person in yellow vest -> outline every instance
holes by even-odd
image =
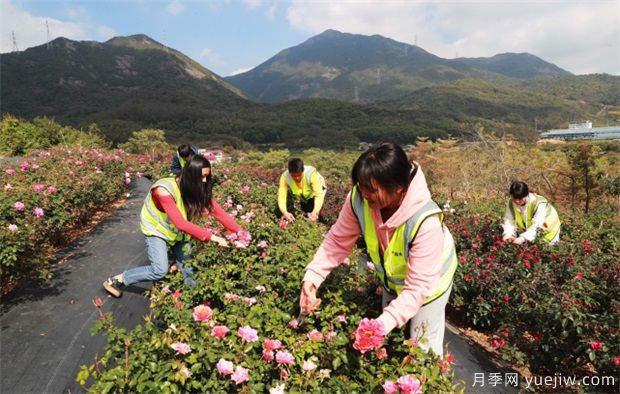
[[[541,236],[542,241],[553,245],[559,241],[561,223],[557,212],[553,206],[542,196],[530,192],[527,184],[520,181],[516,181],[511,184],[509,191],[511,197],[508,202],[503,221],[503,240],[516,244],[521,244],[526,241],[530,242],[534,242],[537,236]]]
[[[106,291],[114,297],[121,297],[123,286],[144,281],[155,281],[164,277],[169,270],[168,249],[172,250],[178,267],[184,275],[186,285],[193,286],[195,283],[192,277],[191,269],[183,267],[183,262],[191,257],[190,237],[203,242],[214,242],[222,247],[229,247],[228,241],[224,238],[214,234],[210,230],[191,223],[201,216],[212,215],[230,232],[240,232],[241,228],[212,198],[213,177],[210,162],[200,155],[194,155],[183,169],[180,176],[160,179],[153,184],[144,202],[141,212],[141,230],[146,238],[147,254],[150,264],[134,268],[108,278],[103,284]]]
[[[291,158],[288,163],[288,169],[281,175],[279,184],[278,197],[278,209],[276,212],[278,217],[282,217],[289,221],[293,221],[295,217],[292,212],[294,205],[292,199],[296,199],[300,201],[301,209],[308,217],[312,221],[318,220],[320,211],[323,204],[326,192],[326,187],[325,180],[315,168],[304,164],[302,160],[298,158]]]
[[[453,238],[443,222],[443,213],[440,207],[433,201],[420,165],[409,160],[401,147],[391,143],[379,143],[372,146],[358,158],[352,169],[352,190],[347,197],[336,223],[332,226],[307,268],[303,278],[300,299],[301,315],[310,313],[320,305],[321,299],[317,297],[317,290],[332,270],[338,266],[350,253],[360,236],[364,238],[368,259],[367,266],[373,270],[382,285],[383,313],[373,321],[380,326],[384,335],[410,321],[409,336],[416,341],[424,335],[429,341],[419,343],[425,350],[431,349],[440,357],[443,353],[443,341],[445,326],[445,308],[451,291],[453,277],[458,264]]]
[[[195,155],[202,155],[205,151],[189,144],[183,144],[178,147],[176,152],[173,156],[171,162],[170,168],[171,172],[171,176],[180,176],[182,170],[187,162]]]

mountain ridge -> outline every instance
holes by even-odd
[[[370,36],[340,32],[329,29],[295,46],[284,49],[251,70],[224,78],[256,100],[268,102],[279,102],[297,98],[320,97],[354,101],[370,102],[396,98],[421,88],[447,83],[457,79],[476,77],[482,79],[519,79],[566,75],[570,73],[531,54],[520,54],[506,53],[487,58],[467,58],[445,59],[428,52],[422,48],[378,35]]]

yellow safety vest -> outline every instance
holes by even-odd
[[[443,212],[432,200],[416,212],[405,222],[395,229],[387,249],[382,255],[379,250],[380,244],[376,233],[374,221],[368,203],[354,187],[351,193],[351,201],[354,212],[358,219],[366,245],[367,252],[373,263],[375,272],[385,288],[389,293],[399,295],[403,288],[408,269],[408,258],[410,248],[424,220],[434,215],[440,215],[444,237],[444,243],[442,257],[438,263],[442,266],[440,278],[436,291],[424,300],[424,304],[427,304],[444,294],[451,286],[458,263],[454,241],[449,231],[443,223]]]
[[[304,166],[304,170],[302,179],[301,183],[301,187],[297,186],[296,182],[292,178],[288,169],[285,173],[286,182],[293,195],[294,196],[301,199],[303,201],[307,201],[317,196],[312,188],[311,178],[315,172],[319,178],[319,182],[322,186],[323,190],[325,190],[325,186],[324,179],[313,166]]]
[[[528,205],[525,219],[521,214],[521,212],[511,198],[508,203],[509,208],[515,220],[518,230],[522,232],[531,226],[533,217],[534,217],[540,204],[546,203],[545,216],[545,225],[542,229],[542,239],[546,242],[553,240],[560,230],[561,224],[558,213],[552,205],[543,197],[537,194],[533,194],[535,197],[533,201],[528,201]]]
[[[174,177],[159,179],[151,188],[146,198],[141,211],[141,229],[144,235],[149,236],[155,236],[166,240],[168,244],[172,245],[180,241],[189,241],[190,235],[178,230],[170,220],[165,212],[161,212],[156,206],[152,196],[152,191],[158,187],[162,187],[172,195],[175,201],[177,207],[181,213],[183,218],[187,220],[187,215],[181,195],[180,189]]]

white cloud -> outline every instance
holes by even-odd
[[[243,0],[243,3],[250,9],[255,9],[259,7],[262,3],[262,0]]]
[[[183,4],[182,4],[180,0],[173,0],[167,7],[167,11],[171,14],[176,16],[177,15],[181,13],[184,9],[185,8]]]
[[[70,39],[79,40],[91,39],[93,36],[88,29],[77,23],[63,21],[51,18],[40,17],[36,17],[9,1],[5,0],[0,2],[0,11],[2,15],[2,22],[0,25],[0,52],[4,53],[12,51],[13,47],[12,36],[14,32],[19,51],[30,47],[43,44],[47,41],[47,34],[46,21],[48,23],[50,34],[52,40],[58,37],[65,37]]]
[[[85,8],[83,7],[69,7],[67,10],[67,15],[72,19],[80,19],[84,18],[88,14]]]
[[[266,12],[266,15],[269,20],[273,20],[275,17],[275,15],[277,10],[277,6],[275,3],[271,5]]]
[[[205,47],[201,51],[199,55],[200,62],[206,67],[214,72],[214,69],[220,69],[226,66],[225,62],[210,48]]]
[[[252,70],[255,67],[244,67],[237,69],[231,72],[228,76],[231,76],[239,74]]]
[[[50,34],[50,40],[60,37],[76,40],[106,40],[118,34],[110,27],[94,23],[90,19],[87,11],[81,7],[67,8],[67,17],[77,19],[81,22],[71,22],[50,18],[34,16],[19,6],[8,0],[0,0],[0,12],[2,16],[2,23],[0,23],[0,52],[4,53],[13,51],[12,35],[14,32],[18,48],[21,51],[31,47],[47,43],[47,33],[46,20]]]
[[[97,35],[99,39],[100,40],[104,41],[119,35],[115,30],[109,27],[105,26],[101,26],[97,28]]]
[[[505,52],[529,52],[576,74],[603,72],[620,75],[620,2],[613,0],[596,0],[587,2],[530,0],[526,1],[437,1],[433,2],[405,1],[361,2],[357,1],[335,2],[312,2],[301,0],[294,0],[287,10],[287,18],[292,27],[315,34],[330,28],[346,32],[371,35],[378,34],[400,41],[417,45],[434,54],[446,58],[453,58],[457,52],[460,57],[486,57]]]

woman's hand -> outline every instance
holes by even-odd
[[[230,246],[229,242],[225,239],[221,237],[216,235],[212,235],[210,241],[217,243],[220,247],[229,248]]]
[[[303,282],[300,297],[300,310],[305,313],[310,313],[320,306],[322,300],[316,297],[317,289],[315,285],[307,281]]]
[[[282,217],[286,220],[290,222],[294,221],[295,219],[294,214],[293,216],[290,212],[287,212],[283,213]]]
[[[308,215],[309,220],[313,222],[316,222],[318,220],[319,216],[319,214],[314,212],[310,212]]]

